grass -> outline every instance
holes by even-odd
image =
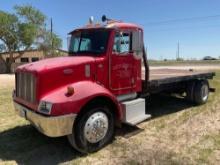
[[[116,131],[116,137],[113,143],[96,153],[87,155],[81,155],[72,148],[65,137],[55,138],[49,138],[41,134],[26,121],[16,115],[13,110],[13,106],[11,98],[11,94],[14,87],[13,83],[7,83],[3,85],[0,78],[0,164],[219,164],[220,158],[220,92],[220,71],[217,71],[215,79],[211,81],[211,86],[216,87],[216,92],[211,94],[207,104],[200,106],[194,106],[180,98],[161,96],[151,96],[150,103],[147,107],[154,117],[150,120],[142,123],[136,128],[124,126]]]
[[[198,150],[199,155],[198,156],[197,161],[202,164],[202,163],[205,164],[211,163],[209,162],[213,159],[214,153],[215,151],[219,151],[220,147],[220,135],[219,133],[217,134],[213,134],[205,135],[193,148],[193,149]],[[220,156],[219,153],[218,156]],[[219,158],[220,160],[220,157]]]

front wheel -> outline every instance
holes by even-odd
[[[68,135],[68,139],[71,145],[80,152],[85,153],[89,153],[94,152],[102,148],[110,142],[111,142],[114,136],[114,117],[109,108],[105,106],[90,106],[92,107],[86,109],[79,117],[76,121],[73,127],[72,135]]]

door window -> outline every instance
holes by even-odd
[[[130,52],[131,48],[131,38],[130,33],[126,32],[120,32],[119,34],[119,32],[115,34],[114,42],[113,51],[113,52],[122,54]]]

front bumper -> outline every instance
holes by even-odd
[[[71,114],[60,116],[50,117],[52,116],[44,116],[40,114],[38,114],[27,108],[15,102],[14,103],[15,111],[16,111],[18,115],[26,119],[32,123],[41,133],[50,137],[57,137],[72,134],[72,130],[75,119],[77,115],[75,114]]]

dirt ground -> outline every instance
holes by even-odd
[[[216,76],[214,80],[210,81],[211,86],[216,88],[216,92],[210,95],[208,103],[201,106],[195,106],[181,98],[168,96],[152,96],[149,100],[147,107],[147,111],[153,115],[152,119],[143,122],[135,127],[124,125],[116,130],[116,136],[113,142],[103,149],[95,153],[87,155],[81,155],[68,145],[67,137],[55,138],[49,138],[41,134],[26,121],[14,114],[11,97],[11,93],[14,87],[14,75],[0,75],[0,164],[90,164],[151,164],[155,165],[164,164],[214,164],[218,165],[220,161],[220,75],[220,71],[216,71]]]
[[[0,84],[1,88],[6,88],[6,87],[14,85],[15,82],[14,81],[15,77],[14,79],[14,74],[0,74]]]

